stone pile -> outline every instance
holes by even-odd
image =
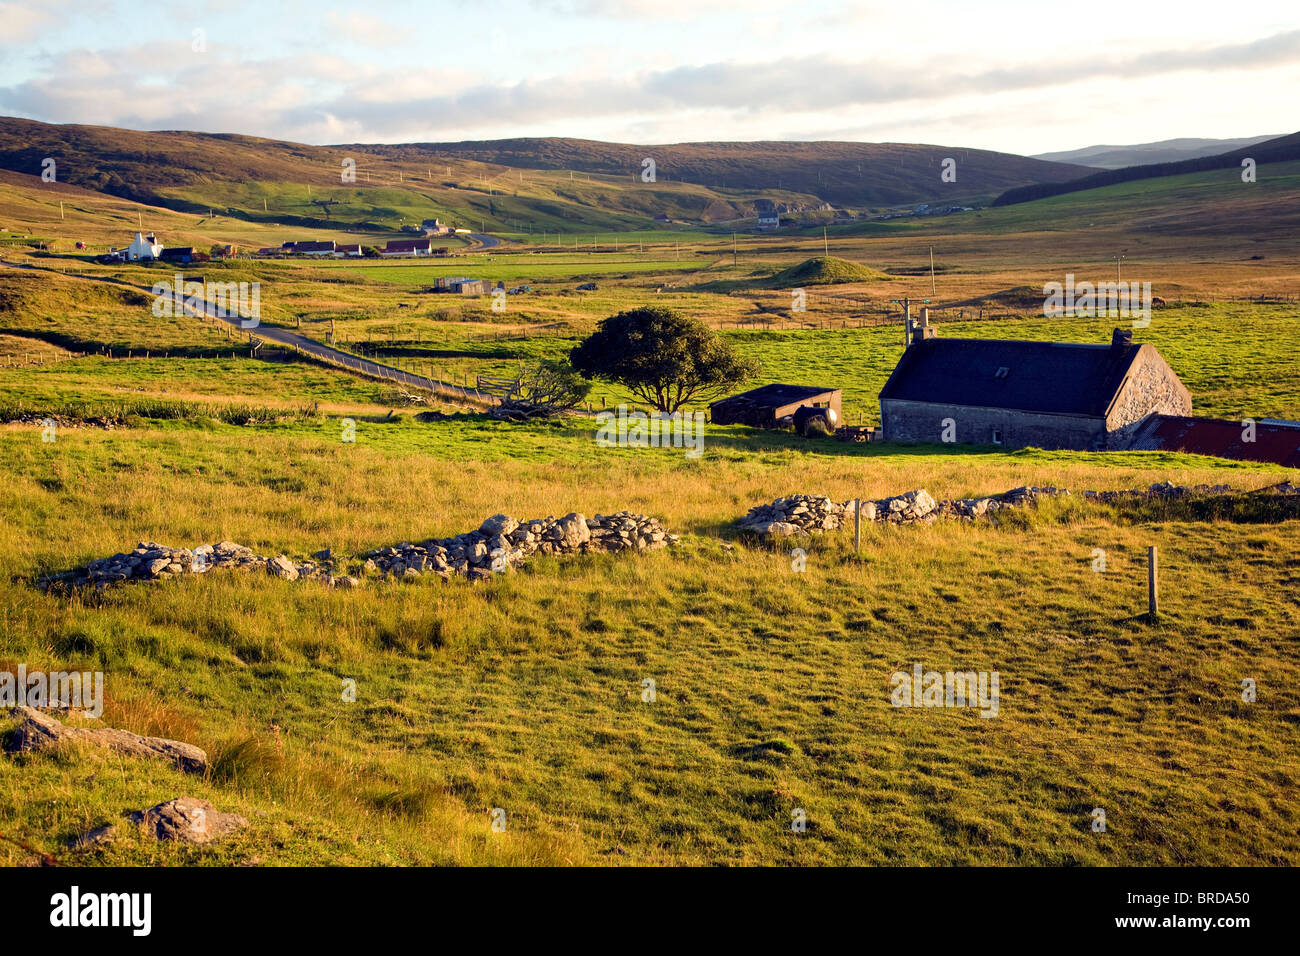
[[[158,580],[181,575],[205,573],[216,568],[236,568],[261,570],[286,580],[293,580],[317,578],[332,586],[356,586],[356,579],[333,575],[329,552],[318,553],[323,563],[297,563],[282,555],[267,557],[258,555],[250,548],[228,541],[202,545],[192,549],[171,547],[153,542],[140,542],[133,551],[92,561],[81,574],[75,575],[71,583],[75,585],[93,585],[101,587],[118,582],[134,580]]]
[[[1082,494],[1086,499],[1106,503],[1126,499],[1173,499],[1201,495],[1217,495],[1234,493],[1232,487],[1225,485],[1214,485],[1178,486],[1166,481],[1153,484],[1144,491],[1139,489],[1096,492],[1087,490]]]
[[[563,554],[652,550],[679,543],[678,536],[668,533],[656,519],[626,511],[610,515],[596,515],[589,519],[578,513],[521,522],[505,514],[497,514],[485,520],[479,529],[450,538],[429,540],[420,544],[404,543],[365,554],[367,572],[405,578],[415,578],[425,574],[435,574],[445,578],[455,574],[477,579],[517,566],[535,554]]]
[[[612,515],[595,515],[591,520],[578,513],[523,522],[503,514],[492,515],[476,530],[452,537],[377,549],[362,555],[364,573],[411,579],[430,572],[448,579],[454,573],[474,580],[518,565],[534,554],[562,554],[652,550],[679,543],[679,537],[669,533],[656,519],[624,510]],[[338,572],[338,561],[329,549],[316,553],[312,561],[297,562],[284,555],[264,557],[245,546],[227,541],[191,549],[170,547],[153,542],[140,542],[134,550],[93,561],[84,569],[50,577],[41,583],[48,589],[56,584],[102,588],[125,581],[156,581],[187,574],[206,573],[217,568],[236,568],[264,572],[287,581],[316,580],[330,587],[353,588],[360,585],[360,578]]]
[[[943,516],[969,520],[1005,509],[1012,509],[1036,504],[1039,499],[1071,495],[1068,490],[1051,487],[1023,486],[996,496],[979,498],[946,500],[938,504],[936,513]]]
[[[825,496],[805,495],[791,495],[751,509],[739,523],[740,531],[763,537],[785,537],[833,530],[853,523],[853,501],[837,502]],[[862,503],[862,521],[906,522],[931,519],[938,505],[923,488],[898,496]]]
[[[846,511],[846,504],[841,504],[823,496],[803,495],[791,495],[751,509],[739,523],[742,530],[762,536],[769,535],[780,537],[837,529],[842,525]]]
[[[1070,490],[1054,487],[1022,486],[995,496],[937,501],[923,489],[875,501],[863,501],[861,512],[863,522],[926,523],[942,518],[971,520],[1003,510],[1036,505],[1042,499],[1072,496]],[[853,501],[837,502],[824,496],[808,495],[791,495],[751,509],[738,523],[740,531],[762,538],[812,534],[853,525]],[[1170,482],[1152,484],[1147,490],[1083,492],[1084,499],[1103,503],[1129,499],[1172,499],[1192,496],[1236,494],[1228,485],[1177,486]],[[1286,495],[1300,494],[1300,487],[1284,482],[1255,492]]]

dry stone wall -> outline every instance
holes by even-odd
[[[923,488],[895,496],[873,501],[862,501],[862,522],[909,523],[928,523],[944,518],[971,520],[1003,510],[1032,506],[1042,499],[1072,496],[1069,490],[1053,487],[1022,486],[995,496],[937,501]],[[776,538],[819,533],[853,525],[854,500],[839,502],[824,496],[798,494],[784,497],[752,509],[737,523],[742,533],[764,538]],[[1105,503],[1125,499],[1164,499],[1203,495],[1218,495],[1235,493],[1228,485],[1201,485],[1186,487],[1164,482],[1155,484],[1144,490],[1084,491],[1083,499]],[[1285,482],[1260,491],[1289,495],[1300,494],[1300,488]]]
[[[657,519],[625,510],[611,515],[596,515],[590,519],[579,513],[520,522],[504,513],[491,516],[476,530],[445,539],[431,539],[418,544],[408,542],[367,552],[362,556],[361,573],[412,579],[428,573],[449,579],[453,574],[476,580],[519,565],[535,554],[568,554],[656,550],[680,542]],[[352,588],[361,584],[359,576],[341,573],[342,564],[329,550],[319,552],[309,561],[295,561],[284,555],[263,556],[240,544],[227,541],[192,548],[173,548],[153,542],[140,542],[134,550],[93,561],[83,569],[44,580],[43,585],[90,586],[101,588],[126,581],[156,581],[187,574],[203,574],[222,567],[258,571],[286,580],[317,580],[331,587]]]

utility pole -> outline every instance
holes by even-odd
[[[733,230],[733,267],[737,266],[737,254],[736,235]]]
[[[63,201],[60,201],[59,206],[60,204],[60,215],[61,221],[65,219]]]
[[[932,295],[935,295],[935,273],[934,264],[933,247],[931,246],[929,250],[930,254],[930,267],[932,283]]]
[[[1117,273],[1117,284],[1122,280],[1120,278],[1121,274],[1121,261],[1127,257],[1121,254],[1120,254],[1114,257],[1116,262]]]
[[[824,239],[824,257],[829,255],[828,249],[828,245],[827,230],[825,226],[823,227]]]

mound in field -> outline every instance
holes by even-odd
[[[777,273],[771,280],[773,284],[782,287],[797,287],[817,285],[850,283],[890,279],[883,273],[841,258],[830,256],[818,256]]]

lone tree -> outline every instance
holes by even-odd
[[[591,383],[587,381],[564,362],[553,360],[542,360],[525,369],[507,388],[499,404],[491,409],[491,414],[495,417],[513,421],[555,417],[573,408],[585,399],[591,388]]]
[[[739,357],[729,345],[701,322],[666,308],[650,307],[630,310],[602,320],[595,332],[571,351],[572,366],[587,377],[617,383],[662,413],[673,413],[692,400],[732,387],[759,373],[758,362]]]

